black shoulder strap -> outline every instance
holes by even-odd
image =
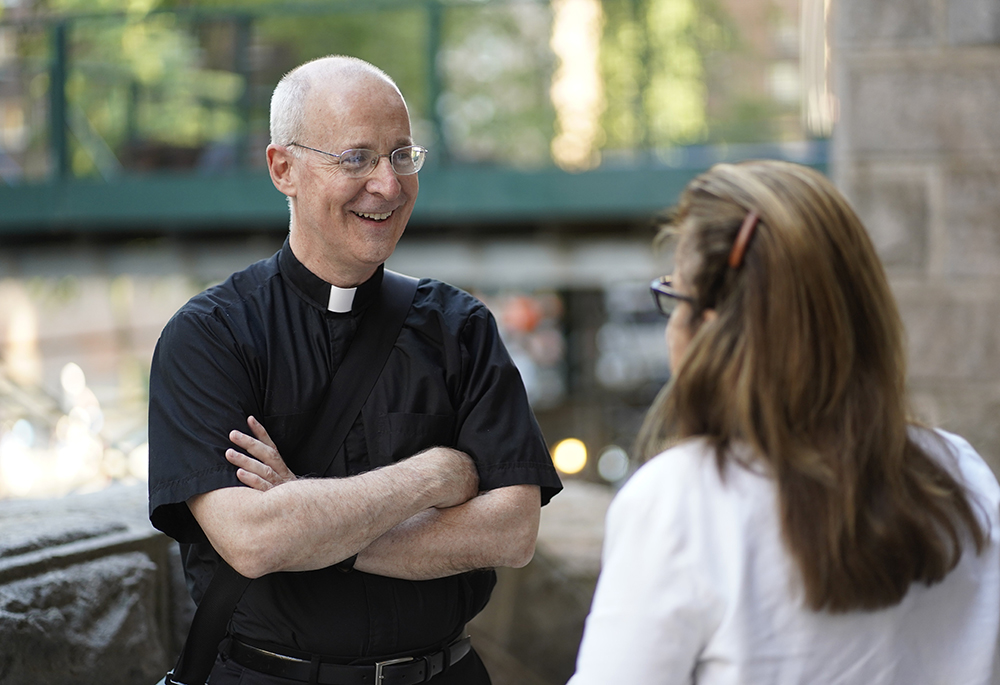
[[[207,680],[216,659],[219,645],[225,637],[229,621],[238,602],[251,580],[239,574],[222,558],[196,610],[184,645],[173,670],[167,674],[164,682],[168,685],[203,685]]]
[[[332,464],[351,427],[369,396],[395,344],[418,285],[418,280],[385,269],[379,297],[372,303],[364,314],[348,350],[333,379],[321,409],[317,412],[316,416],[335,416],[337,420],[315,426],[298,450],[307,460],[295,463],[301,475],[344,475],[328,473]]]
[[[329,424],[316,426],[310,438],[328,446],[323,450],[310,450],[306,453],[325,455],[312,463],[296,465],[318,475],[326,472],[374,386],[395,344],[416,291],[418,280],[385,269],[379,296],[364,314],[344,359],[331,382],[325,405],[340,405],[336,411],[337,420]],[[250,580],[239,574],[226,562],[221,560],[195,613],[190,630],[175,667],[165,678],[165,682],[180,685],[204,685],[216,659],[220,642],[225,638],[229,621]]]

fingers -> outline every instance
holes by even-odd
[[[241,468],[237,470],[237,478],[244,484],[259,491],[264,492],[274,487],[271,483],[255,474]]]
[[[249,416],[247,422],[254,436],[260,441],[277,452],[277,448],[262,424],[253,416]]]
[[[253,436],[234,429],[228,437],[239,450],[231,449],[226,452],[226,459],[245,471],[256,489],[260,489],[257,478],[272,486],[296,479],[295,474],[288,468],[263,425],[251,415],[246,421]]]
[[[232,449],[227,449],[225,456],[229,462],[238,467],[237,478],[244,484],[261,491],[265,491],[282,482],[272,468],[258,460]]]
[[[234,429],[229,436],[230,440],[238,447],[244,450],[252,456],[273,466],[280,458],[276,449],[273,444],[269,444],[255,437]]]
[[[262,425],[253,418],[249,416],[248,424],[255,437],[234,429],[230,434],[230,440],[238,447],[273,470],[278,481],[273,484],[296,479],[295,474],[288,468],[273,442]]]

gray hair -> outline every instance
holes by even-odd
[[[275,88],[272,95],[270,107],[270,129],[271,143],[282,145],[287,145],[300,137],[304,121],[305,105],[305,100],[311,85],[310,79],[300,73],[299,69],[295,69],[284,76]]]
[[[351,56],[334,55],[314,60],[303,64],[289,72],[281,79],[273,91],[270,107],[270,129],[271,143],[285,146],[301,138],[305,122],[305,102],[318,70],[324,70],[329,75],[333,67],[339,68],[341,74],[367,74],[383,79],[395,88],[399,90],[392,78],[379,68],[363,60]]]

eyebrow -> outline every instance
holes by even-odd
[[[341,149],[338,154],[348,149],[367,149],[377,151],[377,146],[369,141],[350,145]],[[402,147],[412,146],[414,143],[412,137],[398,138],[395,143],[392,144],[392,148],[387,152],[391,152]]]

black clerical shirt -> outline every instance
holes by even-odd
[[[308,271],[293,255],[287,242],[277,254],[231,276],[227,281],[192,298],[166,325],[154,354],[150,380],[149,447],[150,518],[155,526],[183,543],[185,567],[194,598],[201,599],[217,558],[185,503],[191,496],[224,487],[242,487],[224,456],[232,429],[246,430],[246,416],[259,417],[292,471],[302,476],[297,450],[312,426],[332,418],[318,415],[327,389],[363,314],[381,285],[382,269],[356,290],[350,312],[331,312],[331,286]],[[379,379],[327,475],[336,477],[353,475],[403,459],[431,446],[450,446],[468,453],[475,461],[482,491],[518,484],[539,484],[544,504],[561,488],[517,371],[500,340],[493,317],[481,302],[464,292],[435,280],[421,280],[399,337]],[[429,581],[408,581],[361,573],[325,569],[299,573],[274,573],[252,582],[233,616],[233,631],[259,645],[350,658],[386,655],[432,647],[452,639],[485,604],[496,578],[492,571],[471,572]]]

